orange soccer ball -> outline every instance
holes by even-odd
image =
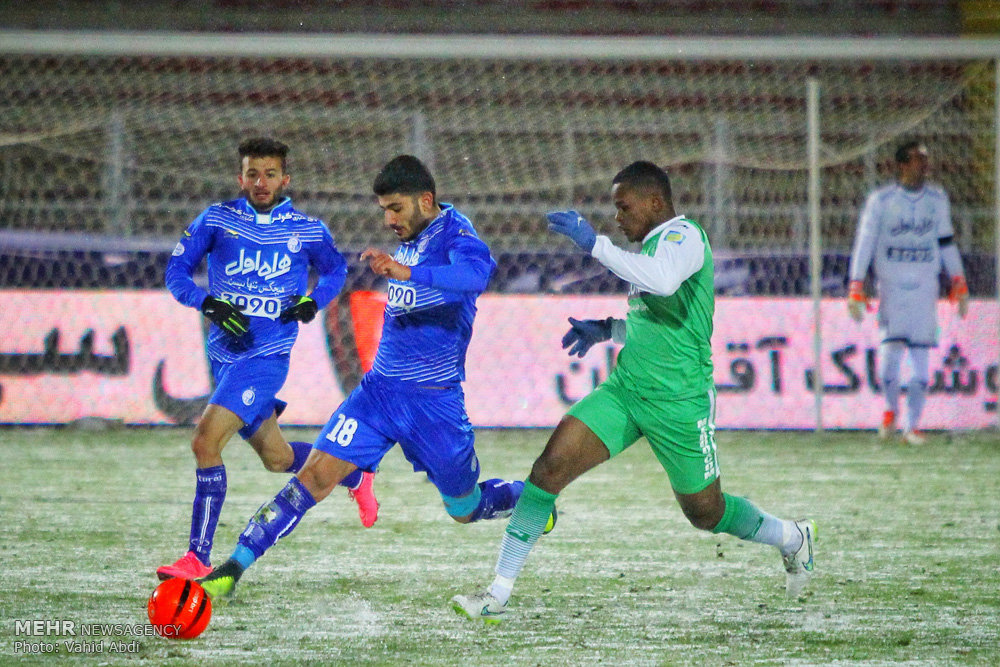
[[[211,600],[200,584],[195,581],[177,578],[172,578],[161,583],[154,591],[148,600],[147,611],[150,622],[158,634],[169,639],[190,639],[196,637],[204,631],[210,621],[212,608]]]

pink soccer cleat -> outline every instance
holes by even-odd
[[[362,480],[357,488],[348,490],[348,496],[358,504],[359,517],[363,526],[369,528],[373,526],[378,518],[379,503],[378,503],[373,490],[373,482],[375,473],[369,472],[363,472],[362,476]]]
[[[206,576],[212,572],[212,567],[203,564],[193,551],[189,551],[181,558],[171,565],[161,566],[156,572],[159,579],[163,581],[173,578],[189,579],[192,580],[201,578]]]

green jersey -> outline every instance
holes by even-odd
[[[685,399],[704,394],[714,386],[711,353],[714,307],[714,275],[712,251],[705,232],[694,221],[678,216],[657,227],[645,237],[639,255],[618,249],[605,237],[599,237],[593,255],[615,273],[630,283],[628,298],[629,309],[625,323],[625,343],[614,372],[620,381],[634,388],[638,395],[666,399]]]

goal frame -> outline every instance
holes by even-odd
[[[993,134],[993,217],[996,282],[995,301],[1000,310],[1000,117],[1000,39],[984,38],[805,38],[795,37],[741,38],[450,35],[320,34],[279,34],[263,33],[219,34],[206,33],[0,30],[0,53],[26,55],[161,56],[233,56],[253,58],[290,57],[347,57],[393,59],[438,59],[581,60],[609,61],[619,59],[704,61],[749,59],[830,61],[899,59],[914,60],[990,60],[994,67]],[[816,365],[819,370],[819,273],[820,157],[821,149],[817,104],[822,92],[818,82],[810,81],[806,95],[809,102],[807,147],[809,168],[808,207],[810,223],[810,270],[812,274]],[[818,377],[815,407],[816,429],[822,431],[822,379]],[[1000,363],[1000,328],[995,340]]]

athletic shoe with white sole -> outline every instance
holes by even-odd
[[[499,624],[506,611],[506,604],[501,604],[489,591],[471,595],[456,595],[451,600],[453,610],[458,614],[473,620],[481,619],[487,624]]]
[[[904,440],[908,445],[918,446],[926,444],[926,437],[918,430],[906,430],[903,435]]]
[[[814,521],[807,519],[795,521],[796,527],[802,535],[802,544],[796,551],[782,558],[786,573],[786,596],[793,599],[799,597],[814,569],[814,542],[817,538],[816,533],[816,527]]]
[[[193,551],[190,551],[171,565],[160,566],[155,573],[162,582],[172,578],[177,578],[193,580],[206,576],[212,572],[212,566],[204,565]]]
[[[885,440],[895,435],[896,431],[896,416],[894,411],[887,410],[884,413],[878,429],[878,435],[880,439]]]

